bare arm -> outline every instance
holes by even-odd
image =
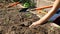
[[[37,25],[41,24],[47,21],[48,19],[49,21],[49,18],[53,16],[56,12],[60,5],[60,0],[56,0],[53,5],[53,8],[47,13],[49,14],[47,14],[38,21],[29,26],[30,28]]]

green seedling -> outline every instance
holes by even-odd
[[[32,15],[30,14],[25,14],[26,17],[30,17]]]

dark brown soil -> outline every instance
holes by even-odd
[[[29,12],[19,12],[20,9],[16,8],[18,7],[6,8],[6,7],[9,3],[10,2],[4,3],[6,2],[1,2],[0,0],[0,34],[60,34],[60,29],[58,28],[53,27],[49,24],[51,23],[48,23],[43,25],[39,25],[35,27],[31,28],[27,27],[30,25],[34,22],[40,19],[39,17],[34,14],[33,14]]]

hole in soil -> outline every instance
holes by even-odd
[[[20,29],[22,29],[21,27]]]
[[[22,26],[26,26],[23,24],[19,25]]]
[[[16,30],[16,27],[14,26],[13,25],[12,30]]]
[[[37,28],[33,28],[36,30],[37,30]]]

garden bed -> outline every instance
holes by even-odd
[[[19,12],[20,9],[16,7],[8,8],[5,7],[9,4],[7,1],[8,4],[4,3],[5,2],[0,2],[1,6],[0,4],[1,8],[0,6],[0,34],[60,34],[60,27],[54,27],[50,25],[53,23],[47,23],[43,25],[39,25],[35,27],[31,28],[28,27],[34,22],[39,20],[40,19],[37,15],[30,12]]]

